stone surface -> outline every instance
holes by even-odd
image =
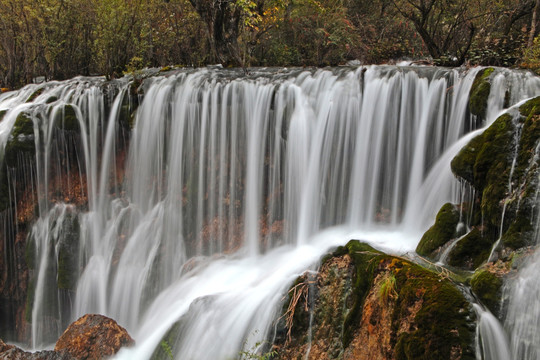
[[[23,350],[12,345],[5,344],[1,339],[0,342],[0,360],[75,360],[68,352],[64,351],[40,351],[32,353]]]
[[[58,340],[55,347],[55,351],[60,351],[65,350],[73,357],[81,360],[88,359],[97,359],[106,357],[115,354],[123,347],[133,345],[134,341],[123,327],[119,325],[113,320],[102,315],[90,314],[82,317],[70,325]]]
[[[475,316],[470,304],[446,273],[438,273],[422,267],[402,258],[387,255],[357,241],[351,241],[345,247],[341,247],[324,259],[317,275],[306,273],[293,284],[283,308],[283,315],[277,325],[275,341],[272,349],[278,352],[278,359],[302,359],[309,350],[309,359],[418,359],[474,359]]]

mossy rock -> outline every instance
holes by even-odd
[[[467,181],[477,189],[481,191],[487,186],[488,182],[492,183],[501,176],[500,171],[509,167],[507,154],[509,153],[515,128],[513,124],[513,117],[509,114],[503,114],[487,129],[481,134],[471,140],[454,158],[451,163],[452,170],[455,175]],[[495,175],[495,179],[489,175]]]
[[[426,256],[432,256],[434,252],[453,238],[456,236],[456,229],[459,222],[459,212],[453,204],[446,203],[440,209],[436,217],[435,224],[429,229],[425,233],[417,246],[416,251],[419,255]]]
[[[487,68],[478,72],[471,88],[469,100],[469,108],[471,113],[477,116],[478,119],[482,121],[485,120],[488,99],[490,92],[491,88],[491,84],[489,79],[494,70],[493,68]]]
[[[0,122],[3,120],[7,112],[7,110],[0,110]]]
[[[33,102],[37,97],[43,93],[45,89],[43,87],[38,89],[34,92],[33,92],[27,100],[26,103]]]
[[[479,152],[482,146],[484,140],[483,135],[479,135],[474,138],[464,147],[460,151],[454,158],[451,162],[451,169],[453,174],[463,179],[472,185],[474,182],[474,167]]]
[[[57,101],[58,99],[58,97],[54,96],[49,97],[46,101],[46,104],[50,104]]]
[[[342,342],[345,348],[350,343],[353,333],[352,329],[354,328],[353,324],[358,322],[362,312],[364,301],[372,284],[377,260],[386,255],[376,250],[370,246],[357,240],[353,240],[348,242],[345,247],[349,256],[353,259],[355,268],[355,275],[353,279],[352,297],[349,301],[351,305],[347,314],[344,320],[344,329]],[[338,248],[336,254],[340,253]]]
[[[62,110],[57,113],[55,120],[55,126],[60,129],[65,131],[80,132],[80,125],[77,116],[76,112],[72,105],[65,105]]]
[[[473,170],[474,174],[474,180],[473,184],[477,189],[482,190],[490,183],[499,183],[502,178],[506,175],[506,183],[508,183],[508,173],[502,175],[501,171],[510,170],[510,165],[508,157],[511,150],[511,146],[515,129],[513,122],[513,117],[509,114],[504,114],[497,119],[482,135],[482,143],[475,161]]]
[[[497,316],[500,312],[500,308],[502,292],[501,290],[503,283],[502,279],[500,277],[486,269],[479,269],[473,275],[470,282],[471,288],[485,306],[487,306],[490,311]]]
[[[459,240],[448,256],[448,265],[469,270],[474,270],[487,260],[491,251],[491,248],[494,242],[491,238],[483,236],[483,235],[477,228],[473,228],[469,233]]]
[[[472,307],[458,288],[447,277],[431,271],[404,259],[384,254],[363,243],[352,241],[345,246],[340,247],[329,256],[325,256],[316,278],[311,281],[315,289],[310,292],[308,297],[315,296],[309,302],[313,316],[304,318],[305,326],[298,324],[293,325],[291,342],[283,344],[282,340],[276,343],[280,359],[301,358],[305,352],[310,333],[312,353],[326,354],[329,358],[351,358],[360,354],[368,355],[365,339],[370,339],[370,349],[384,358],[409,359],[452,359],[457,350],[462,359],[474,359],[475,316]],[[339,282],[338,291],[327,291],[327,287],[335,287]],[[295,310],[302,310],[304,303],[297,303]],[[352,276],[349,281],[342,276]],[[299,280],[293,287],[303,283]],[[386,345],[378,345],[380,340]]]
[[[408,325],[410,330],[397,335],[395,346],[395,358],[399,360],[404,359],[450,359],[455,358],[455,351],[459,351],[461,359],[475,359],[475,353],[473,347],[475,331],[474,313],[471,306],[462,293],[447,279],[442,279],[439,275],[429,271],[417,265],[404,261],[401,269],[395,272],[398,292],[397,301],[393,317],[394,329],[403,324],[397,320],[410,317],[411,309],[421,304],[412,321]]]
[[[532,99],[528,101],[524,104],[519,107],[519,110],[521,114],[525,117],[533,116],[535,115],[539,115],[540,113],[540,96],[537,97]]]
[[[34,127],[32,118],[26,113],[22,112],[18,116],[13,127],[6,144],[4,159],[6,164],[10,167],[16,167],[18,159],[21,156],[35,157]]]
[[[530,220],[530,216],[526,216],[520,213],[520,211],[513,222],[509,226],[507,231],[502,235],[502,241],[504,246],[515,250],[533,244],[535,240],[534,237],[535,232]]]

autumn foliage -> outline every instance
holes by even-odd
[[[195,66],[220,63],[226,66],[322,66],[343,64],[350,60],[359,60],[365,63],[379,63],[397,59],[426,59],[440,65],[460,65],[464,63],[509,66],[521,63],[534,68],[538,52],[529,48],[539,46],[532,39],[537,35],[538,5],[535,0],[217,0],[0,0],[0,88],[13,88],[36,80],[62,79],[79,75],[94,75],[121,76],[125,70],[168,65]]]

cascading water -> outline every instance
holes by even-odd
[[[540,333],[538,330],[540,327],[540,305],[538,301],[540,294],[540,281],[538,275],[540,268],[540,252],[536,251],[527,258],[517,274],[517,278],[511,284],[507,285],[506,294],[509,300],[508,308],[505,321],[505,326],[508,330],[510,337],[510,343],[511,359],[516,359],[530,360],[540,358]],[[535,233],[534,237],[538,246],[540,235],[540,217],[536,213]],[[540,144],[537,144],[532,162],[536,163],[540,157]],[[537,187],[536,200],[536,210],[540,203],[539,190]],[[538,182],[539,177],[537,173],[536,177]]]
[[[176,358],[218,359],[234,357],[242,348],[251,349],[268,337],[284,291],[298,275],[315,264],[326,250],[357,236],[380,248],[399,253],[412,251],[438,209],[445,201],[458,200],[459,184],[450,173],[449,161],[473,135],[465,135],[476,128],[476,119],[467,112],[468,95],[477,71],[414,67],[376,66],[312,71],[258,70],[247,78],[234,71],[209,69],[180,71],[169,76],[153,76],[142,83],[143,99],[136,112],[126,161],[121,155],[125,116],[132,94],[127,80],[105,87],[101,80],[77,79],[67,83],[49,84],[32,103],[24,103],[37,86],[0,98],[0,110],[9,109],[0,128],[3,149],[18,115],[23,111],[33,115],[36,152],[35,184],[40,202],[39,217],[31,233],[37,249],[37,277],[32,315],[34,347],[52,341],[43,334],[44,325],[60,316],[47,316],[46,289],[59,280],[49,274],[60,267],[61,252],[48,250],[63,243],[64,222],[77,229],[77,285],[58,296],[56,312],[65,311],[72,320],[85,313],[96,312],[111,316],[130,331],[139,344],[119,357],[148,359],[165,334],[173,329],[179,335],[174,346]],[[500,70],[493,85],[487,123],[502,109],[507,88],[512,88],[510,104],[538,93],[540,81],[527,74]],[[59,177],[49,171],[54,161],[57,172],[65,166],[79,173],[88,204],[67,205],[48,196],[49,182]],[[80,146],[56,139],[51,119],[68,104],[73,107],[79,127]],[[53,143],[71,147],[51,155]],[[66,166],[66,154],[74,151],[79,155]],[[49,326],[60,331],[63,324]],[[125,171],[123,186],[118,183]]]

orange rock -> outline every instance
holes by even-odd
[[[119,326],[115,321],[105,316],[93,314],[87,314],[70,325],[58,340],[55,347],[55,351],[65,350],[72,356],[78,359],[99,359],[116,354],[122,347],[134,345],[134,341],[123,327]]]

